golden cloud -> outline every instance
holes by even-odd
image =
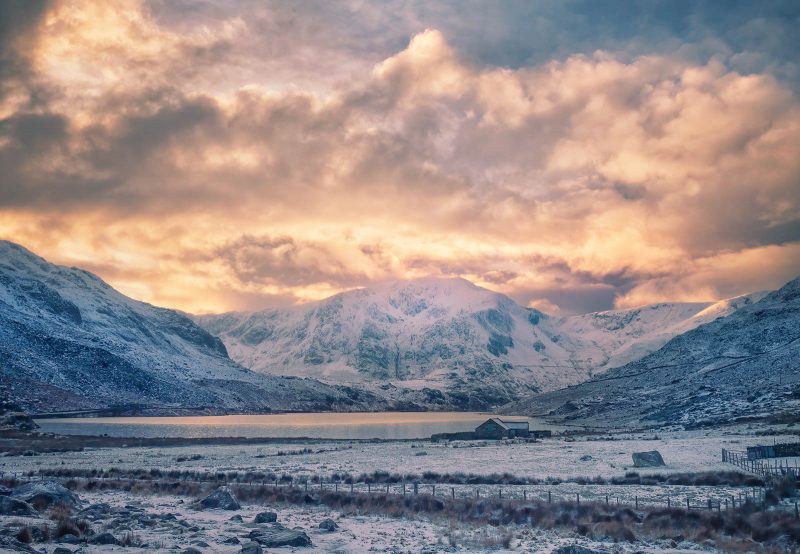
[[[463,276],[554,312],[569,291],[625,306],[662,300],[709,299],[777,286],[800,272],[800,160],[800,103],[794,93],[768,74],[739,74],[715,58],[702,65],[663,54],[626,60],[603,51],[516,69],[483,66],[464,60],[439,31],[428,30],[413,37],[407,47],[346,83],[285,91],[249,79],[258,62],[244,56],[235,43],[249,26],[239,18],[184,30],[164,28],[139,2],[118,6],[60,3],[48,13],[33,55],[36,78],[54,91],[46,104],[25,108],[18,98],[4,101],[0,131],[0,164],[8,177],[0,186],[0,233],[51,259],[92,269],[131,296],[192,311],[245,309],[312,299],[376,281],[435,273]]]

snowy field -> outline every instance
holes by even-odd
[[[64,468],[177,469],[215,471],[270,471],[298,478],[313,476],[327,477],[334,473],[358,475],[378,470],[403,474],[421,474],[427,471],[444,474],[458,472],[484,475],[507,472],[519,477],[549,478],[614,477],[633,470],[631,453],[658,449],[666,463],[666,467],[635,470],[641,473],[675,473],[731,470],[735,467],[721,462],[721,449],[744,450],[747,446],[798,439],[789,436],[755,437],[744,434],[723,434],[718,431],[661,433],[655,441],[652,434],[640,436],[615,436],[613,440],[598,440],[584,437],[575,439],[553,438],[534,443],[462,442],[453,443],[407,442],[354,443],[346,442],[316,443],[308,446],[289,444],[184,447],[104,448],[62,453],[47,453],[35,456],[0,457],[0,471],[9,472]]]

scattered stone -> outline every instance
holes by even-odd
[[[229,521],[235,522],[239,522],[239,523],[243,522],[243,519],[241,515],[237,514],[228,519],[230,520]]]
[[[234,536],[235,537],[230,537],[225,539],[221,542],[224,544],[228,544],[235,545],[240,544],[241,541],[236,537]]]
[[[632,456],[634,467],[638,468],[649,467],[658,467],[666,465],[661,455],[658,451],[654,450],[655,451],[639,452],[633,453]]]
[[[207,509],[238,510],[242,507],[241,506],[231,490],[226,486],[221,486],[208,496],[197,502],[193,506],[198,510]]]
[[[573,545],[563,546],[553,550],[552,554],[609,554],[607,551],[595,550],[575,544]]]
[[[330,532],[334,532],[339,528],[337,524],[331,518],[327,518],[320,522],[318,527],[323,530]]]
[[[263,550],[257,542],[250,541],[245,543],[241,545],[241,554],[263,554]]]
[[[8,516],[29,517],[39,517],[39,514],[35,508],[27,502],[8,496],[0,496],[0,515]]]
[[[303,531],[298,529],[289,529],[274,523],[272,528],[264,528],[251,531],[249,538],[267,548],[275,548],[284,546],[303,547],[312,546],[311,538]]]
[[[55,481],[37,481],[22,485],[13,489],[11,497],[24,501],[41,508],[46,508],[58,505],[62,505],[72,508],[76,508],[80,506],[81,502],[80,498],[76,494]]]
[[[277,513],[269,511],[265,511],[257,514],[254,519],[254,523],[260,524],[265,523],[272,523],[277,522]]]
[[[592,461],[593,459],[592,455],[585,455],[580,457],[580,461]]]
[[[107,532],[103,532],[89,539],[89,544],[96,545],[118,545],[119,541],[111,533]]]

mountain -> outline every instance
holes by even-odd
[[[689,427],[755,419],[769,419],[775,421],[800,421],[800,310],[800,277],[754,302],[748,302],[732,313],[699,326],[675,337],[658,350],[585,383],[562,390],[535,396],[504,406],[502,412],[544,415],[557,420],[591,425],[629,427],[633,425],[656,426],[677,424]]]
[[[54,265],[13,243],[0,240],[0,391],[33,412],[80,410],[126,405],[132,410],[156,409],[164,413],[181,408],[194,408],[208,413],[267,411],[275,409],[339,409],[358,410],[386,406],[385,402],[370,394],[341,387],[334,387],[310,380],[279,377],[249,371],[230,359],[223,343],[180,313],[133,300],[115,290],[96,276],[83,270]]]
[[[254,371],[310,377],[330,383],[339,383],[385,391],[387,387],[436,390],[453,397],[463,407],[486,408],[536,392],[553,390],[577,383],[657,349],[675,335],[748,304],[753,298],[744,297],[720,303],[664,304],[561,318],[519,305],[510,298],[458,278],[427,278],[392,282],[339,294],[322,301],[279,310],[199,316],[194,319],[205,329],[223,340],[234,360]]]

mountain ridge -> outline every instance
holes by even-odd
[[[714,303],[669,303],[565,317],[552,316],[518,304],[508,297],[459,278],[427,277],[422,279],[394,281],[338,294],[319,301],[286,308],[193,317],[197,323],[223,340],[233,359],[255,371],[267,371],[285,375],[307,376],[327,382],[370,388],[387,383],[403,388],[427,387],[456,394],[475,393],[502,402],[533,392],[552,390],[577,383],[654,351],[675,335],[757,300],[762,292]]]
[[[117,405],[133,405],[166,411],[190,407],[211,413],[226,412],[264,412],[289,409],[366,409],[384,402],[364,392],[326,385],[308,380],[284,378],[250,372],[230,359],[222,341],[177,312],[128,298],[94,275],[84,270],[52,264],[21,246],[7,241],[0,241],[0,370],[4,392],[24,404],[27,409],[39,412],[92,409]]]

